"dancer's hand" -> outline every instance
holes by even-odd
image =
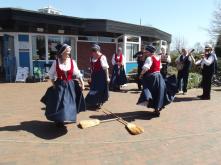
[[[108,76],[107,80],[108,84],[110,82],[110,78]]]
[[[84,89],[85,91],[85,86],[83,84],[81,87],[82,92]]]

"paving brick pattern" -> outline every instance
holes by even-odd
[[[130,135],[123,125],[115,121],[101,124],[98,126],[82,130],[76,125],[80,120],[92,118],[104,119],[109,118],[100,111],[87,111],[79,114],[77,123],[66,125],[66,128],[56,128],[53,123],[47,121],[44,115],[44,110],[40,110],[45,106],[39,100],[51,83],[36,83],[30,84],[18,83],[16,84],[0,84],[0,165],[29,164],[48,164],[99,165],[172,165],[219,165],[221,161],[221,88],[214,88],[212,92],[212,100],[208,101],[197,100],[195,96],[201,94],[201,90],[197,89],[189,90],[187,95],[178,95],[173,103],[167,106],[162,112],[159,118],[154,117],[151,110],[135,104],[140,94],[135,90],[136,84],[129,84],[122,93],[111,92],[109,101],[103,107],[117,113],[119,116],[140,115],[126,119],[141,126],[145,129],[144,133],[136,136]]]

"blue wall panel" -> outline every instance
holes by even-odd
[[[127,62],[126,65],[126,74],[127,74],[133,70],[133,69],[137,68],[137,63],[135,62]]]
[[[19,52],[19,62],[21,67],[29,67],[30,69],[30,61],[29,52]]]
[[[18,41],[27,42],[29,41],[29,35],[18,35]]]

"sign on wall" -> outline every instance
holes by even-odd
[[[16,78],[15,82],[26,82],[27,76],[28,78],[29,68],[27,67],[18,67],[17,70]]]
[[[29,42],[21,41],[19,43],[19,49],[22,50],[29,50],[30,46],[29,47]]]

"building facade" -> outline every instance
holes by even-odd
[[[89,19],[58,15],[26,10],[14,8],[0,8],[0,75],[2,79],[10,80],[15,77],[16,69],[18,67],[28,67],[31,75],[33,72],[33,68],[36,66],[44,68],[46,64],[50,64],[56,57],[56,51],[55,46],[59,43],[66,43],[72,46],[71,56],[77,61],[78,65],[81,70],[86,70],[90,67],[89,58],[91,54],[91,47],[92,43],[100,43],[102,53],[106,55],[109,63],[111,66],[111,58],[118,46],[122,46],[124,55],[126,58],[126,64],[125,68],[128,75],[137,66],[136,61],[133,57],[134,54],[141,49],[141,44],[148,44],[153,43],[159,46],[167,46],[168,48],[171,41],[171,35],[158,29],[151,27],[142,26],[120,22],[102,19]],[[7,69],[11,71],[8,79]]]

